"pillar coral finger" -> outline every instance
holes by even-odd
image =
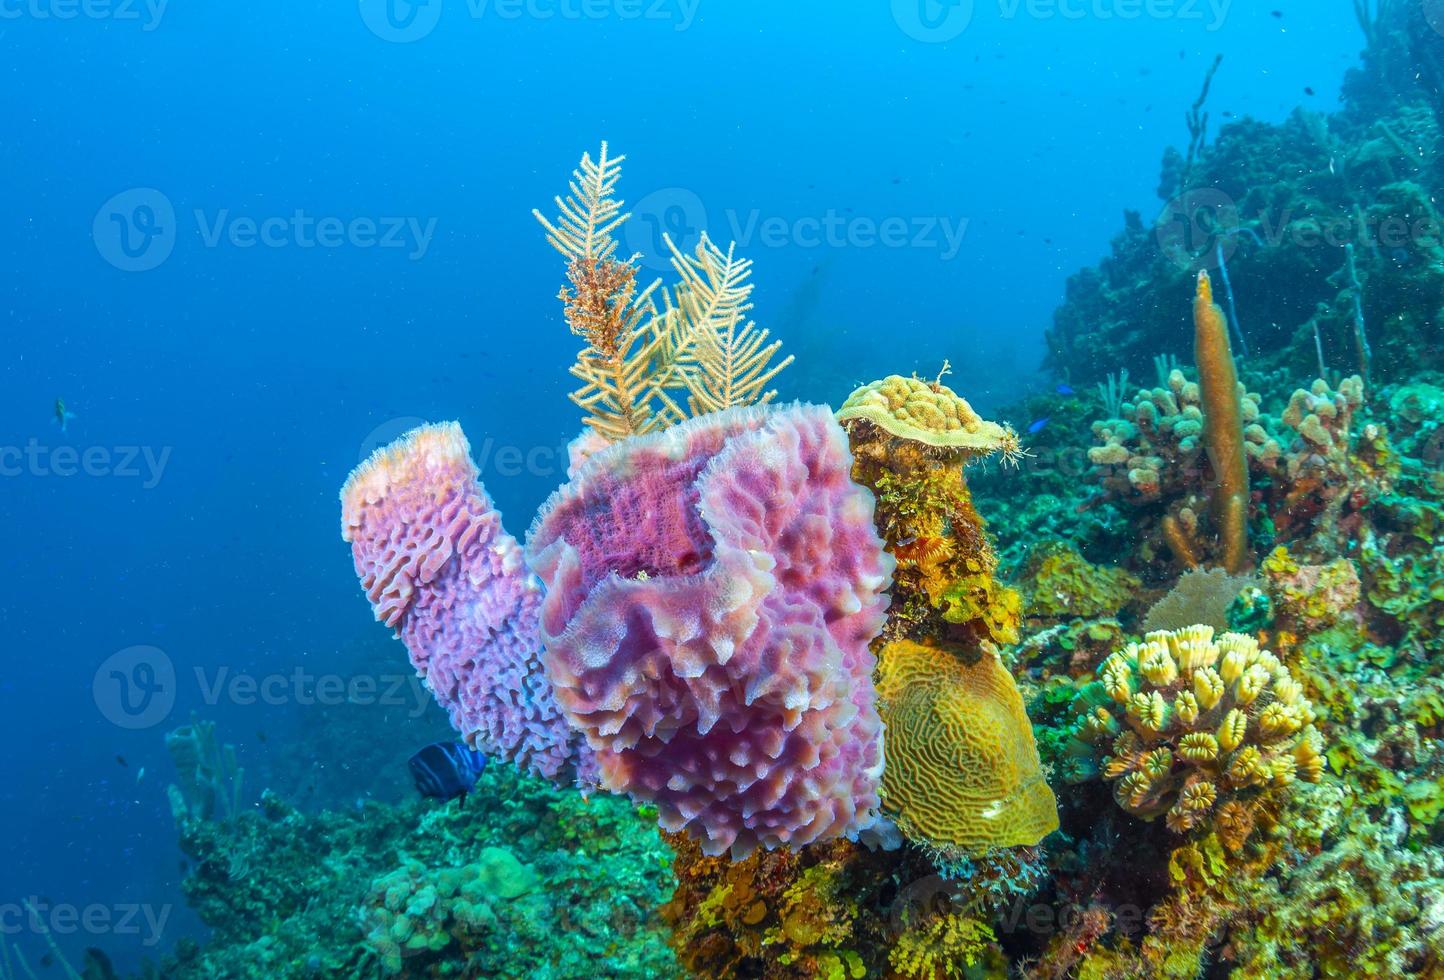
[[[1247,526],[1250,490],[1243,404],[1238,392],[1237,371],[1231,348],[1227,321],[1220,307],[1213,302],[1211,281],[1206,271],[1199,271],[1195,301],[1195,358],[1199,370],[1203,409],[1203,442],[1213,469],[1214,483],[1210,493],[1210,506],[1220,542],[1222,565],[1231,574],[1239,574],[1249,566],[1251,559]]]
[[[379,621],[394,629],[407,648],[412,663],[457,728],[473,746],[552,780],[575,774],[583,784],[596,780],[590,751],[560,713],[541,664],[537,623],[541,599],[540,583],[527,571],[519,543],[503,528],[501,517],[480,482],[465,436],[455,422],[420,427],[373,454],[352,473],[341,493],[343,539],[351,543],[356,572]]]
[[[868,645],[883,626],[893,565],[873,527],[874,497],[849,477],[852,460],[844,434],[825,408],[799,405],[784,409],[740,407],[689,421],[661,433],[626,440],[589,458],[543,508],[528,538],[527,559],[548,586],[540,623],[557,700],[597,753],[605,787],[656,803],[663,828],[689,831],[709,854],[746,855],[757,847],[796,846],[856,832],[872,822],[884,757]]]

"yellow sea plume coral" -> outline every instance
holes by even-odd
[[[968,663],[950,651],[903,640],[886,645],[880,657],[878,687],[885,727],[884,805],[908,838],[945,854],[977,854],[1000,848],[1034,845],[1059,826],[1055,799],[1044,778],[1032,730],[1014,679],[990,650]]]
[[[1155,632],[1106,660],[1080,700],[1083,710],[1070,739],[1069,754],[1081,762],[1075,778],[1099,773],[1114,784],[1114,799],[1128,812],[1148,821],[1166,813],[1169,828],[1181,834],[1210,822],[1226,842],[1240,847],[1251,829],[1257,805],[1299,779],[1317,783],[1322,773],[1321,738],[1313,726],[1314,710],[1287,668],[1249,636],[1229,632],[1216,638],[1212,626],[1194,626],[1183,630]]]
[[[1001,451],[1010,460],[1020,452],[1019,436],[1010,428],[982,419],[962,397],[940,383],[894,375],[856,389],[837,413],[837,418],[847,428],[851,422],[863,421],[873,424],[890,435],[937,449],[969,456],[984,456]]]

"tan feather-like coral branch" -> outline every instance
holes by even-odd
[[[773,367],[771,361],[781,347],[780,340],[767,345],[768,330],[757,331],[754,321],[743,321],[752,304],[748,301],[753,287],[749,281],[752,262],[735,257],[735,243],[723,253],[704,233],[693,256],[685,255],[668,236],[664,238],[681,282],[675,290],[677,305],[689,342],[681,348],[676,359],[681,380],[688,393],[689,407],[694,416],[741,405],[767,403],[777,395],[766,386],[793,361],[791,355]]]
[[[659,311],[653,298],[658,282],[638,291],[636,256],[618,260],[613,232],[629,217],[615,195],[624,156],[611,157],[604,142],[595,161],[585,153],[570,182],[567,198],[556,197],[558,216],[554,223],[534,209],[549,241],[567,260],[569,285],[559,293],[570,330],[587,342],[570,372],[584,383],[570,397],[586,414],[586,424],[611,442],[667,427],[688,416],[770,401],[777,393],[766,388],[793,358],[771,365],[781,342],[767,343],[769,333],[744,318],[751,307],[750,261],[736,257],[734,245],[724,253],[704,235],[693,256],[686,255],[666,238],[680,281],[673,290],[661,290],[663,308]],[[677,403],[685,393],[687,412]]]
[[[569,184],[570,196],[553,198],[560,214],[555,225],[535,208],[533,214],[546,230],[548,242],[569,259],[609,259],[615,251],[616,243],[610,234],[631,216],[622,211],[623,203],[614,196],[625,156],[608,157],[608,144],[603,140],[596,163],[585,153]]]

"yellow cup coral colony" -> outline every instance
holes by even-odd
[[[1147,821],[1164,814],[1169,828],[1182,834],[1202,825],[1210,818],[1224,841],[1240,846],[1252,828],[1257,804],[1300,779],[1316,783],[1322,775],[1321,738],[1314,726],[1314,710],[1288,669],[1250,637],[1228,632],[1216,638],[1212,627],[1196,626],[1181,630],[1155,632],[1106,660],[1082,698],[1083,712],[1072,733],[1069,748],[1075,782],[1097,774],[1114,783],[1114,799],[1128,812]]]
[[[880,657],[878,688],[885,728],[884,806],[908,837],[944,855],[982,853],[999,848],[1035,845],[1059,826],[1056,801],[1045,780],[1033,733],[1014,679],[992,651],[984,650],[970,661],[955,651],[902,640],[887,644]]]
[[[855,459],[853,478],[876,493],[878,530],[898,563],[886,638],[902,636],[918,639],[939,636],[970,645],[983,641],[1016,643],[1022,607],[1017,595],[994,580],[997,559],[986,537],[984,521],[974,508],[964,475],[966,463],[998,452],[1012,460],[1023,452],[1014,430],[982,419],[962,397],[940,383],[893,375],[860,388],[848,398],[836,416],[848,432]]]

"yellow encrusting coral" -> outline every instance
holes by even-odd
[[[1099,772],[1114,785],[1115,800],[1126,811],[1148,821],[1166,813],[1169,828],[1182,834],[1210,823],[1225,842],[1239,847],[1251,832],[1257,805],[1298,780],[1318,782],[1323,768],[1321,737],[1313,726],[1316,715],[1301,686],[1275,656],[1247,635],[1228,633],[1216,638],[1212,627],[1196,626],[1181,630],[1156,632],[1108,658],[1079,702],[1083,711],[1073,730],[1069,750],[1079,766],[1070,776],[1076,780]]]
[[[848,433],[855,459],[853,478],[876,493],[878,530],[899,564],[894,578],[892,610],[885,637],[940,638],[971,645],[986,641],[1007,644],[1017,642],[1022,607],[1018,594],[994,579],[998,561],[986,534],[984,522],[973,506],[963,469],[969,461],[996,452],[1015,455],[1022,451],[1012,430],[980,419],[962,398],[942,384],[893,376],[856,390],[836,415]]]
[[[890,952],[890,964],[900,977],[925,979],[967,977],[969,968],[975,966],[986,957],[996,940],[996,934],[987,924],[965,913],[949,912],[930,919],[901,935]]]
[[[1056,801],[1045,780],[1031,726],[1014,680],[993,652],[985,650],[969,662],[959,652],[901,640],[886,645],[879,658],[878,689],[885,726],[884,806],[908,837],[944,854],[977,854],[1004,847],[1033,846],[1059,826]]]

